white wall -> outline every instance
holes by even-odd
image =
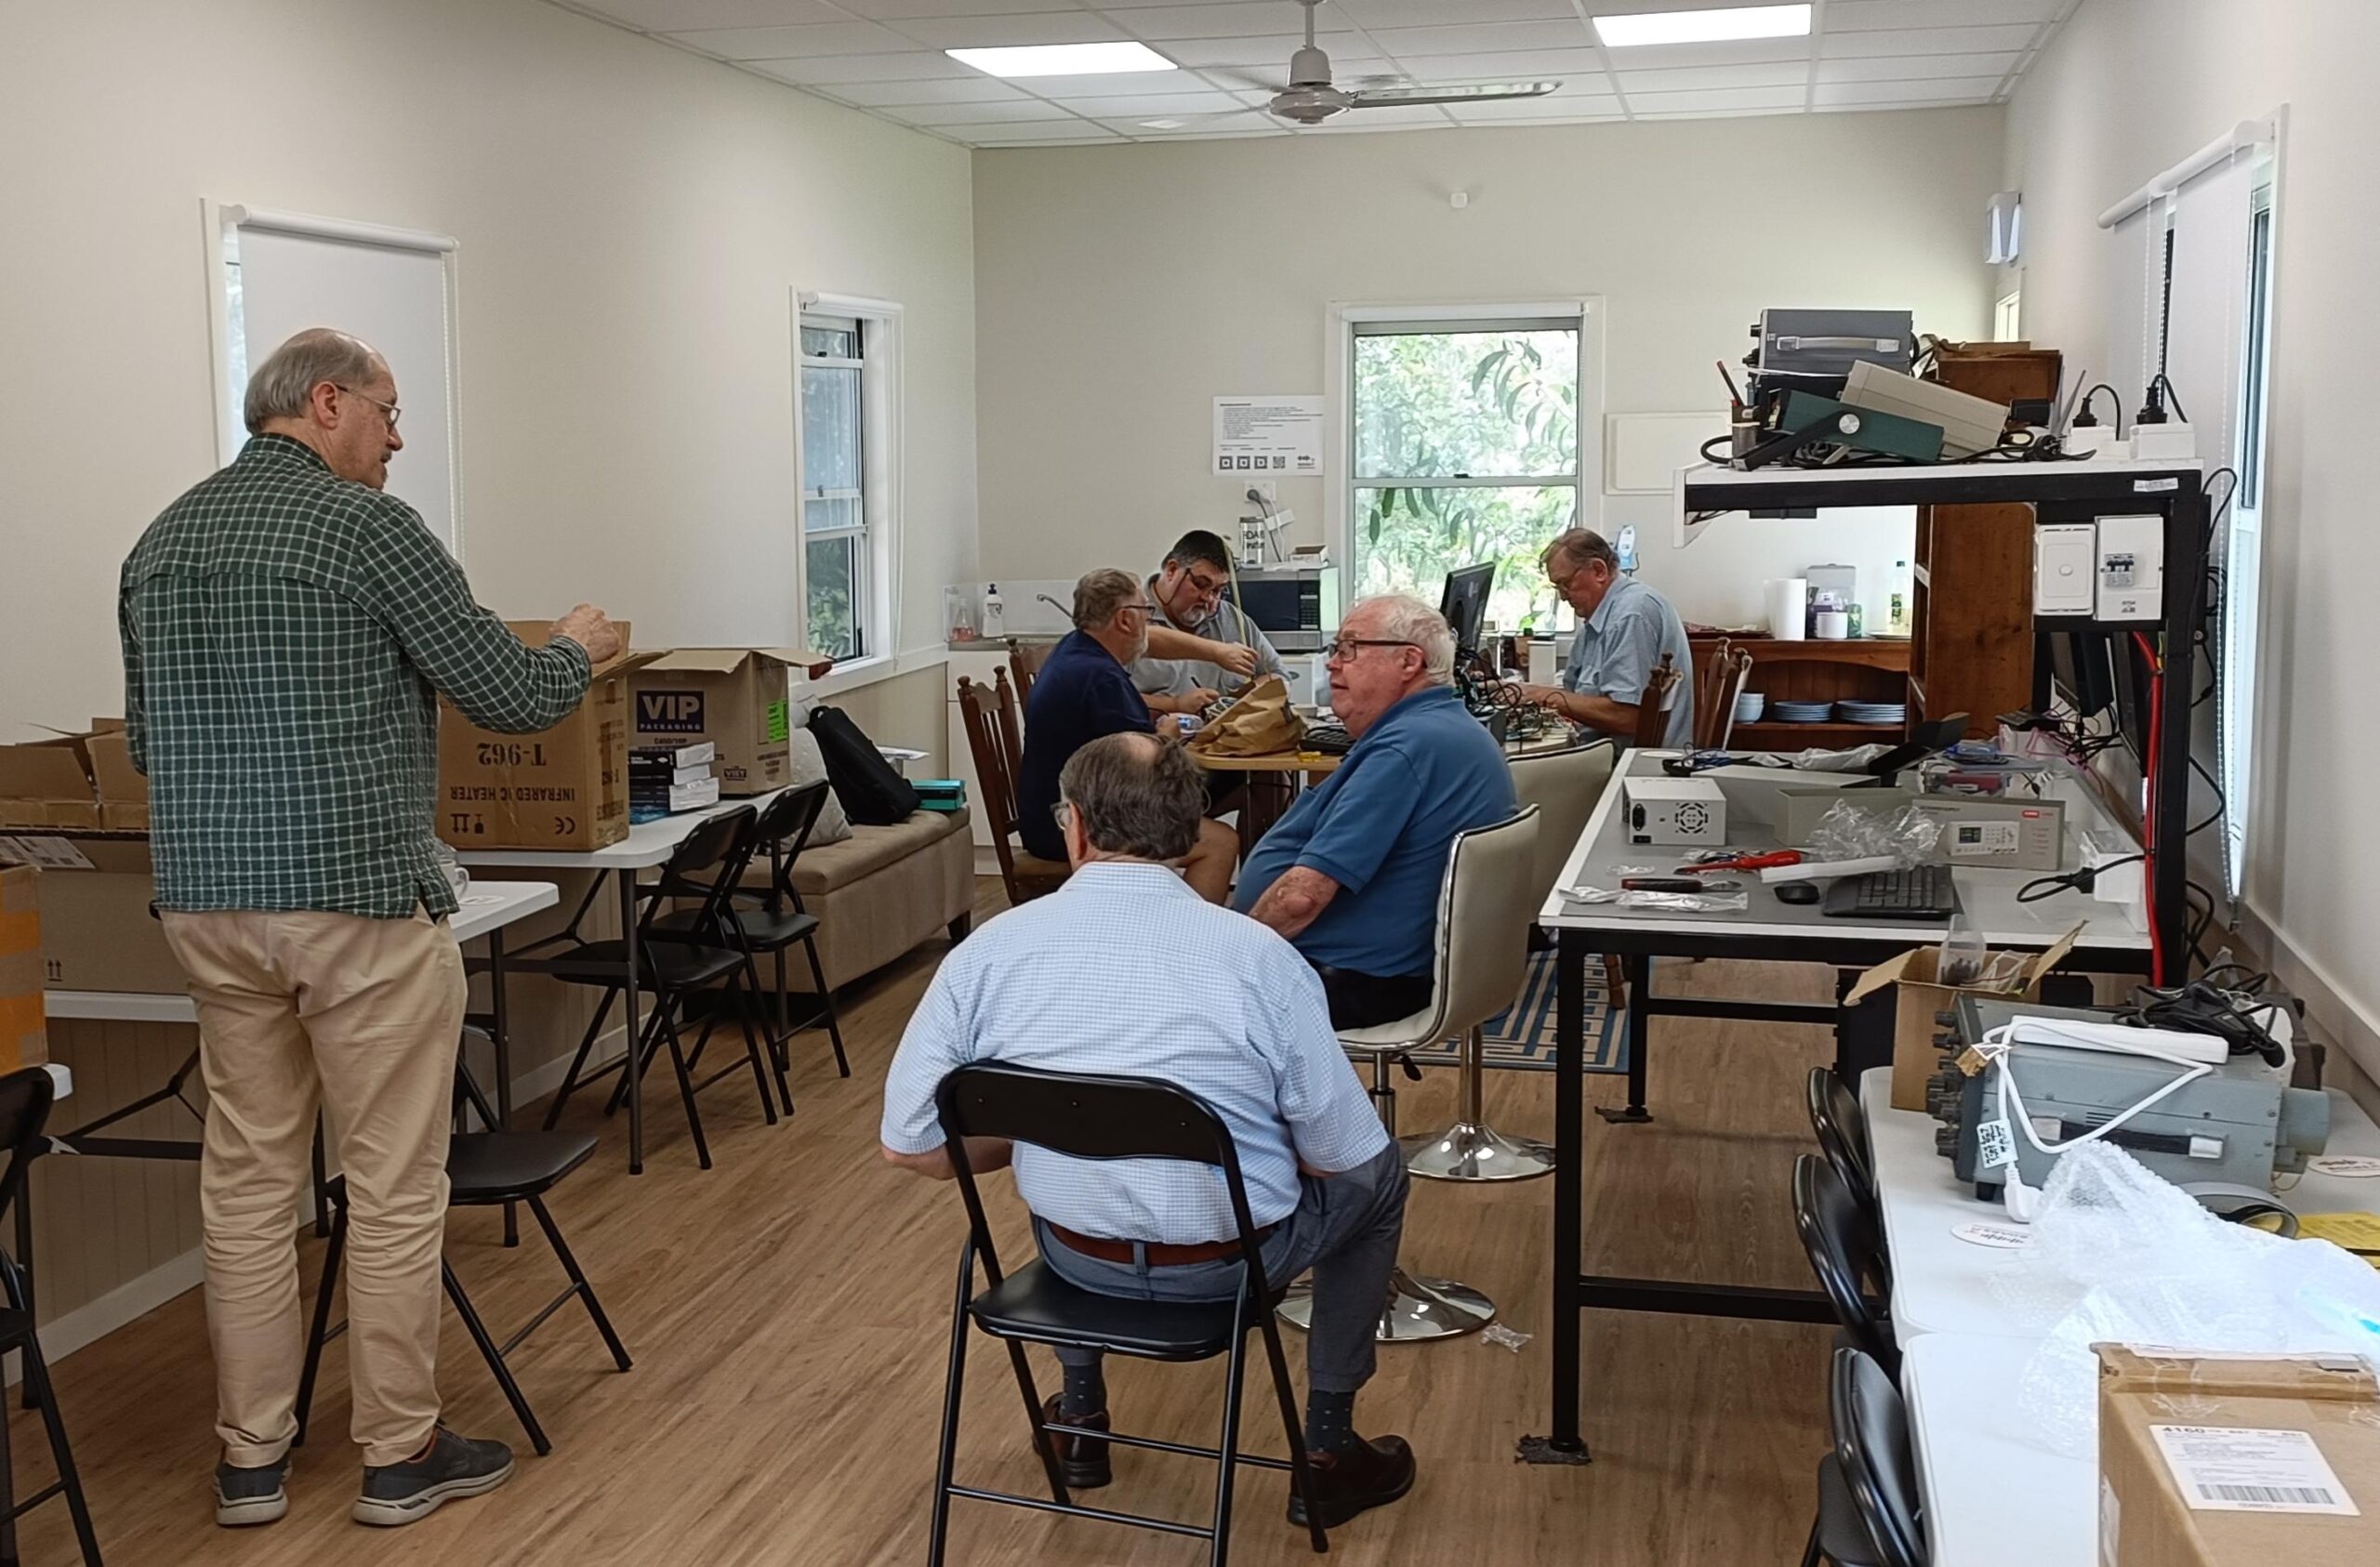
[[[2380,767],[2380,730],[2364,720],[2373,583],[2380,580],[2380,539],[2366,465],[2371,442],[2360,395],[2372,362],[2373,279],[2380,270],[2380,187],[2371,161],[2380,139],[2380,99],[2372,91],[2370,63],[2380,57],[2380,8],[2363,0],[2293,0],[2285,6],[2233,0],[2088,0],[2030,74],[2008,112],[2008,182],[2025,192],[2024,325],[2028,336],[2066,349],[2069,363],[2096,362],[2110,239],[2094,225],[2098,211],[2237,123],[2288,105],[2288,124],[2278,204],[2260,698],[2244,926],[2370,1069],[2380,1070],[2380,884],[2353,864],[2352,843]]]
[[[515,617],[554,613],[585,598],[633,620],[639,642],[789,642],[795,625],[790,290],[796,286],[893,298],[906,306],[906,649],[940,642],[940,586],[974,568],[974,339],[969,153],[532,0],[12,0],[0,9],[0,190],[9,224],[0,289],[0,741],[121,709],[113,608],[119,562],[152,516],[218,463],[212,428],[201,197],[443,231],[459,238],[461,467],[468,570],[482,600]],[[881,738],[940,749],[940,706],[860,693],[920,719]]]
[[[1985,336],[1990,288],[1980,261],[1984,204],[2000,174],[2000,112],[1983,109],[1674,123],[1334,135],[1133,147],[998,151],[977,153],[978,394],[984,572],[993,576],[1069,577],[1093,565],[1148,563],[1186,526],[1231,527],[1240,487],[1206,470],[1213,395],[1322,391],[1326,308],[1332,302],[1506,302],[1601,295],[1606,306],[1606,410],[1680,412],[1724,407],[1713,359],[1739,360],[1762,308],[1817,305],[1914,309],[1922,329],[1959,337]],[[1720,521],[1690,550],[1670,548],[1666,495],[1604,499],[1606,524],[1638,523],[1647,580],[1673,592],[1689,617],[1719,622],[1758,619],[1760,582],[1825,560],[1885,566],[1909,553],[1908,520]],[[1282,484],[1303,538],[1320,539],[1325,478]]]

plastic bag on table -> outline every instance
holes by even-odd
[[[1709,892],[1683,893],[1603,888],[1581,885],[1562,889],[1566,900],[1589,904],[1610,904],[1624,909],[1686,913],[1741,912],[1749,908],[1749,894],[1741,892]]]
[[[1695,752],[1695,760],[1712,765],[1730,761],[1770,768],[1806,770],[1858,772],[1865,770],[1870,763],[1895,747],[1871,743],[1842,750],[1812,748],[1794,753],[1763,752],[1752,753]]]
[[[1894,810],[1863,810],[1847,798],[1829,807],[1812,830],[1805,857],[1811,860],[1834,861],[1889,858],[1903,868],[1931,862],[1941,832],[1939,821],[1907,804]]]
[[[2380,1271],[2327,1241],[2288,1239],[2223,1220],[2120,1149],[2101,1140],[2062,1152],[2044,1189],[2029,1243],[1992,1281],[1996,1295],[2022,1323],[2047,1330],[2016,1391],[2020,1410],[2053,1449],[2079,1456],[2096,1451],[2097,1365],[2093,1344],[2113,1342],[2193,1352],[2347,1352],[2380,1358]]]

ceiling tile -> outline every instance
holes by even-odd
[[[1722,66],[1641,71],[1622,69],[1618,76],[1621,89],[1630,95],[1696,89],[1805,86],[1808,77],[1808,62],[1759,65]],[[1625,64],[1624,57],[1615,63]]]
[[[1183,118],[1183,125],[1170,129],[1154,128],[1142,123],[1142,118],[1129,117],[1103,120],[1099,122],[1107,128],[1133,138],[1152,138],[1164,137],[1193,138],[1198,135],[1232,132],[1243,134],[1265,131],[1278,127],[1271,117],[1252,111],[1241,111],[1236,112],[1197,117],[1151,115],[1145,119]]]
[[[976,143],[1094,139],[1115,139],[1113,133],[1095,124],[1072,117],[1064,120],[1028,123],[945,125],[935,127],[940,134]]]
[[[1535,99],[1499,100],[1447,106],[1458,121],[1475,123],[1562,119],[1622,118],[1619,99],[1607,95],[1553,96]]]
[[[1074,112],[1103,119],[1147,118],[1231,113],[1249,106],[1235,96],[1220,91],[1121,96],[1109,95],[1077,97],[1052,89],[1041,95]]]
[[[2056,20],[2068,0],[1829,0],[1822,23],[1828,33],[1892,28],[1915,28],[2039,23]]]
[[[1117,41],[1128,34],[1097,16],[1081,10],[1038,11],[1014,15],[925,18],[898,21],[898,32],[937,48],[1008,46]]]
[[[1803,112],[1799,104],[1782,108],[1725,108],[1713,107],[1683,112],[1632,112],[1632,119],[1639,121],[1681,121],[1757,117],[1771,117]]]
[[[1189,68],[1264,66],[1278,73],[1285,73],[1289,60],[1303,41],[1300,37],[1264,35],[1235,38],[1198,40],[1168,40],[1152,44],[1158,52]],[[1325,45],[1336,70],[1351,62],[1379,62],[1376,53],[1352,34],[1341,34]]]
[[[1022,98],[1015,101],[915,105],[881,108],[879,112],[906,124],[936,127],[1031,122],[1048,122],[1066,117],[1064,112],[1038,99]]]
[[[571,0],[574,7],[606,17],[641,31],[656,32],[754,27],[849,21],[850,9],[825,0]]]
[[[1595,40],[1575,18],[1568,21],[1544,21],[1372,30],[1369,34],[1375,44],[1392,56],[1434,56],[1527,50],[1592,47]]]
[[[853,103],[866,106],[909,105],[1025,100],[1030,95],[998,80],[974,73],[962,77],[939,80],[836,84],[832,89],[834,96]]]
[[[2000,76],[1942,78],[1919,81],[1871,81],[1818,86],[1812,101],[1820,108],[1869,103],[1906,103],[1926,101],[1971,101],[1989,99],[2000,86]]]
[[[960,16],[1007,15],[1021,12],[1079,8],[1070,0],[832,0],[843,10],[874,20],[902,23],[913,19],[944,19]]]
[[[1214,4],[1183,6],[1176,4],[1109,11],[1112,20],[1136,36],[1153,40],[1175,38],[1210,38],[1302,33],[1302,20],[1290,0],[1223,0]],[[1317,33],[1344,33],[1351,24],[1336,14],[1337,7],[1325,6],[1316,16]]]
[[[946,79],[982,74],[935,51],[917,51],[908,53],[780,59],[752,63],[753,70],[796,85],[833,85],[840,83]]]
[[[1128,96],[1164,92],[1202,90],[1204,85],[1195,76],[1182,70],[1101,73],[1004,78],[1036,95],[1053,97],[1061,94],[1070,97]]]
[[[1601,53],[1592,48],[1577,48],[1439,56],[1398,57],[1397,63],[1419,83],[1511,80],[1564,79],[1589,76],[1602,78],[1605,73]]]
[[[1336,0],[1330,8],[1343,11],[1347,20],[1366,29],[1419,27],[1455,22],[1485,23],[1557,20],[1577,20],[1578,11],[1566,0]]]
[[[2004,26],[1966,26],[1903,30],[1897,29],[1841,33],[1830,29],[1820,40],[1820,54],[1828,59],[1865,56],[1910,56],[2013,51],[2027,48],[2040,31],[2034,24]]]
[[[2004,75],[2022,57],[2013,52],[2002,54],[1964,53],[1919,58],[1884,57],[1819,61],[1818,69],[1819,83],[1842,83],[1862,81],[1903,81],[1960,76]]]
[[[1809,38],[1789,38],[1706,44],[1633,47],[1606,51],[1616,69],[1641,70],[1805,61],[1812,54]]]
[[[914,51],[917,43],[870,22],[844,21],[829,24],[683,32],[658,35],[718,58],[740,61],[760,59]]]
[[[1806,89],[1800,86],[1786,87],[1757,87],[1691,91],[1641,92],[1631,89],[1628,94],[1629,107],[1633,114],[1695,112],[1709,111],[1769,111],[1802,108]]]

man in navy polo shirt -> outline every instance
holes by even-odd
[[[1289,939],[1323,978],[1334,1027],[1362,1027],[1407,1017],[1431,1005],[1438,892],[1455,835],[1511,818],[1519,809],[1502,751],[1452,690],[1455,640],[1443,616],[1413,598],[1385,595],[1361,601],[1346,614],[1329,658],[1332,711],[1355,742],[1332,774],[1305,794],[1250,853],[1234,904]]]
[[[1018,837],[1028,853],[1064,863],[1066,849],[1055,818],[1061,771],[1074,753],[1096,739],[1120,732],[1157,732],[1170,739],[1176,721],[1169,715],[1158,728],[1126,667],[1147,652],[1152,606],[1138,577],[1120,570],[1104,569],[1086,573],[1077,584],[1072,612],[1076,628],[1055,646],[1037,676],[1025,712],[1023,753],[1017,770]],[[1198,842],[1180,866],[1186,881],[1208,902],[1221,903],[1228,889],[1238,849],[1236,833],[1211,819],[1201,825]]]

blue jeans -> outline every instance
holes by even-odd
[[[1314,1310],[1308,1342],[1309,1386],[1321,1391],[1355,1392],[1375,1370],[1375,1332],[1398,1252],[1408,1184],[1402,1153],[1394,1140],[1364,1165],[1324,1178],[1302,1175],[1300,1205],[1260,1246],[1266,1281],[1277,1289],[1310,1271],[1314,1273]],[[1149,1265],[1137,1246],[1133,1263],[1116,1262],[1083,1255],[1064,1245],[1037,1215],[1033,1230],[1044,1261],[1061,1277],[1080,1288],[1117,1297],[1155,1300],[1227,1300],[1237,1295],[1246,1268],[1234,1258],[1159,1267]],[[1057,1357],[1067,1365],[1096,1365],[1103,1350],[1058,1347]]]

